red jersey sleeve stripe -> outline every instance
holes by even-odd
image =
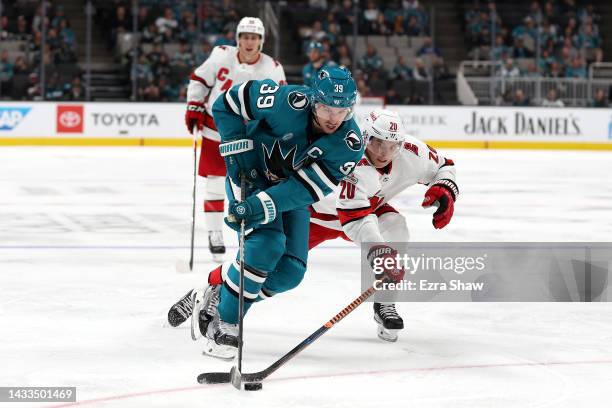
[[[372,213],[372,207],[364,207],[366,208],[350,209],[343,209],[337,208],[338,217],[342,226],[352,221],[363,218],[368,215]]]
[[[190,80],[194,80],[199,82],[203,84],[205,86],[210,89],[213,87],[207,83],[204,79],[198,76],[194,73],[192,73],[190,77]]]

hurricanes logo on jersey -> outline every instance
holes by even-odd
[[[278,182],[289,177],[290,173],[294,171],[295,167],[294,162],[297,147],[294,145],[287,154],[283,154],[282,150],[278,141],[274,141],[272,148],[269,151],[265,144],[262,143],[264,160],[266,168],[265,175],[272,182]]]
[[[351,130],[347,134],[344,139],[347,145],[351,150],[355,151],[359,151],[362,147],[362,142],[360,136],[355,133],[355,132]]]
[[[288,99],[289,104],[293,109],[298,110],[302,110],[307,107],[308,103],[308,99],[306,95],[303,93],[296,91],[294,91],[290,93],[289,92]]]

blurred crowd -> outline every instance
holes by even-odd
[[[117,58],[128,71],[132,67],[132,60],[136,59],[136,70],[130,74],[137,80],[137,99],[145,101],[185,101],[189,72],[208,58],[213,47],[219,45],[235,45],[235,31],[240,18],[231,1],[215,0],[206,0],[197,2],[192,0],[161,1],[139,0],[136,19],[136,27],[140,35],[138,46],[134,51],[132,46],[134,25],[131,2],[123,0],[106,1],[100,0],[97,6],[98,22],[101,29],[108,34],[108,47],[115,52]]]
[[[0,24],[0,40],[2,44],[0,55],[0,97],[18,100],[30,100],[41,99],[43,92],[46,100],[75,100],[83,98],[83,91],[81,74],[75,64],[77,60],[76,53],[77,46],[74,32],[62,6],[47,0],[46,16],[43,21],[41,2],[37,0],[17,0],[13,2],[4,2]],[[47,76],[45,90],[40,87],[41,65],[43,65]],[[45,27],[46,45],[42,50],[43,27]]]
[[[377,96],[385,98],[388,103],[402,103],[417,104],[424,103],[427,90],[426,82],[435,77],[439,79],[447,77],[448,73],[441,53],[428,36],[429,28],[429,16],[423,3],[418,0],[361,1],[357,21],[357,32],[359,36],[391,37],[395,38],[418,37],[423,41],[416,42],[413,50],[415,58],[406,58],[403,52],[409,45],[397,47],[391,44],[377,45],[366,42],[363,52],[357,54],[353,65],[352,35],[354,31],[354,3],[349,0],[311,0],[294,2],[291,8],[291,17],[297,30],[297,36],[302,52],[309,58],[303,69],[303,78],[307,85],[313,73],[323,65],[336,63],[350,67],[356,80],[361,97]],[[398,81],[413,83],[418,80],[425,86],[395,86]],[[391,59],[381,57],[381,51],[392,55]]]
[[[465,12],[465,30],[466,40],[471,49],[470,56],[475,59],[501,61],[500,75],[508,77],[529,76],[586,78],[588,63],[603,61],[602,42],[599,30],[600,16],[596,13],[593,4],[578,6],[574,0],[548,1],[533,1],[520,22],[513,25],[507,24],[497,10],[496,1],[476,2]]]

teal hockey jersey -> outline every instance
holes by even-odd
[[[288,85],[282,87],[267,78],[261,81],[249,81],[235,86],[218,97],[213,106],[213,117],[221,138],[220,155],[228,156],[241,151],[248,151],[248,169],[241,169],[252,175],[256,173],[257,185],[271,197],[278,213],[306,206],[318,201],[331,192],[343,178],[351,174],[364,153],[364,143],[359,129],[353,118],[346,120],[333,134],[316,134],[312,124],[310,88],[304,86]],[[226,157],[226,165],[236,165]]]

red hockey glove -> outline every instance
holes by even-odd
[[[368,253],[367,258],[373,271],[374,271],[376,279],[382,280],[386,282],[399,282],[403,279],[405,272],[404,268],[400,268],[396,259],[397,251],[389,246],[382,244],[372,246],[372,247]]]
[[[426,208],[438,203],[438,209],[433,215],[433,224],[436,229],[440,229],[446,226],[450,221],[453,215],[454,209],[454,202],[458,193],[458,190],[455,184],[449,180],[440,180],[442,181],[431,186],[425,194],[425,198],[422,204],[423,207]]]
[[[205,115],[205,111],[204,104],[197,102],[192,101],[188,102],[185,116],[185,120],[188,131],[193,134],[195,126],[199,130],[203,129]]]

